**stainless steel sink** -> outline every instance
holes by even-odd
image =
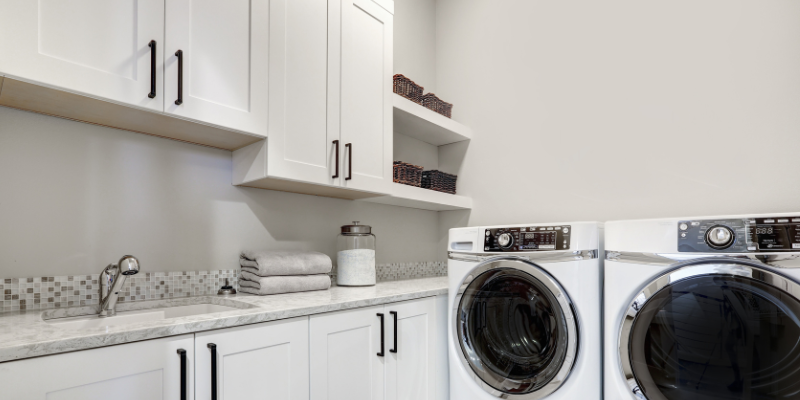
[[[212,304],[199,304],[180,306],[176,306],[129,311],[123,311],[117,312],[116,316],[101,318],[96,314],[73,317],[50,319],[45,320],[45,323],[65,329],[78,330],[105,327],[106,329],[117,326],[124,325],[198,315],[217,313],[250,308],[253,306],[242,302],[241,305],[237,304],[237,307]]]

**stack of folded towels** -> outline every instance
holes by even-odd
[[[241,277],[239,284],[241,292],[259,295],[264,295],[329,289],[331,285],[330,273],[332,268],[331,258],[322,253],[311,251],[245,251],[240,255]]]

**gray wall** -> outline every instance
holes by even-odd
[[[450,212],[440,215],[440,240],[449,226],[587,220],[604,220],[741,213],[800,211],[800,2],[793,0],[684,0],[662,1],[617,0],[605,1],[583,0],[437,0],[437,95],[454,104],[453,118],[472,127],[475,132],[459,174],[458,192],[474,197],[473,212]]]
[[[0,107],[0,278],[97,273],[107,264],[128,253],[140,257],[144,271],[174,271],[234,268],[238,265],[238,253],[246,248],[289,249],[313,249],[335,256],[338,227],[356,219],[373,226],[378,239],[378,263],[437,260],[437,218],[434,212],[343,200],[231,186],[231,156],[230,152]]]

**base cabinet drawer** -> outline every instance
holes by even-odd
[[[196,366],[195,377],[196,399],[201,400],[308,400],[309,396],[308,316],[291,319],[200,333],[196,334],[195,347]]]
[[[0,364],[0,399],[28,400],[183,400],[194,399],[193,387],[194,343],[193,335],[180,336],[42,357],[4,363]]]

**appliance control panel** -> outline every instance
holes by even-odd
[[[794,251],[800,253],[800,215],[792,217],[758,218],[703,220],[678,221],[678,252],[698,252],[749,253]]]
[[[568,250],[570,247],[570,236],[571,226],[567,225],[555,226],[515,227],[486,229],[485,234],[484,250],[491,252],[522,252],[541,251]]]

